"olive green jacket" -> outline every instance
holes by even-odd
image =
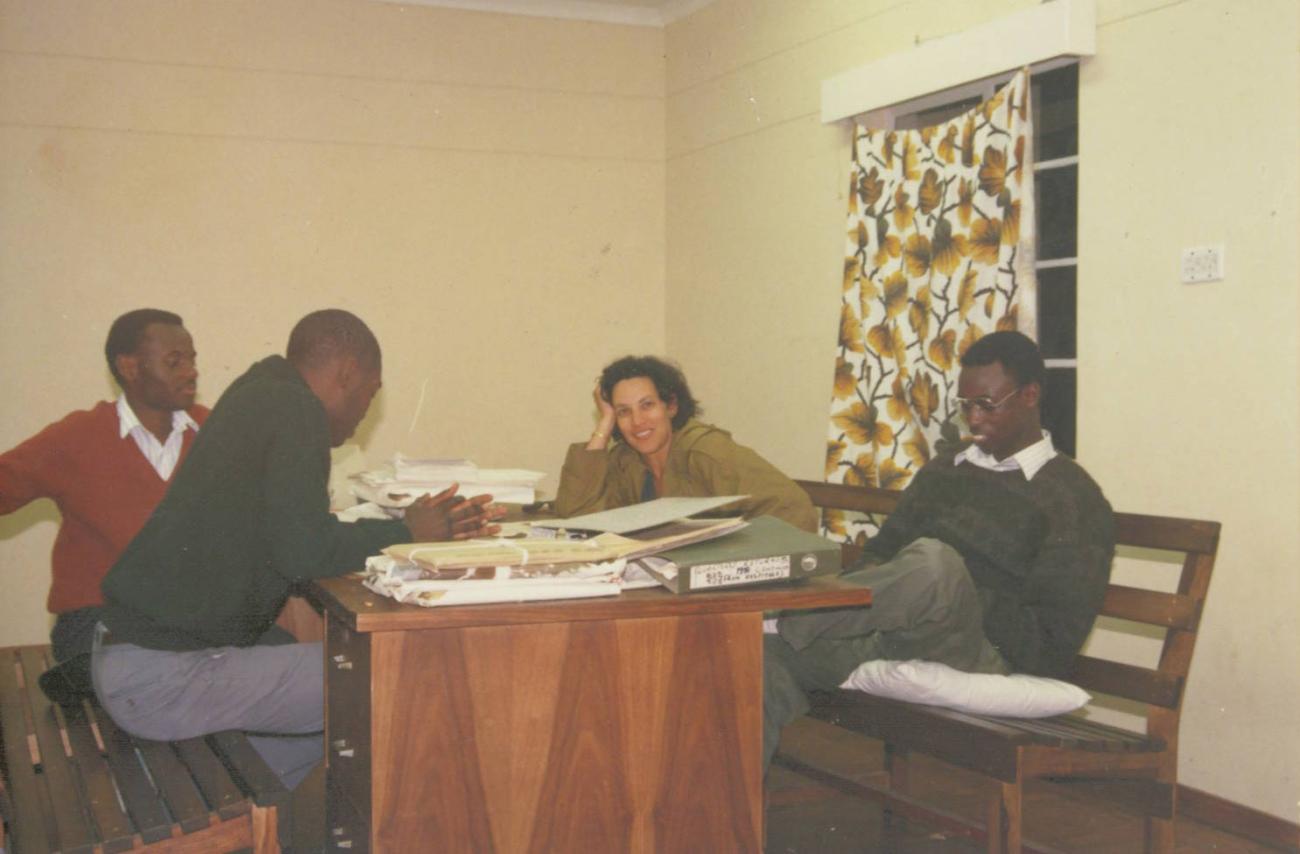
[[[739,507],[746,518],[770,514],[809,531],[817,532],[819,519],[806,493],[793,481],[751,449],[735,442],[728,432],[692,419],[673,435],[664,481],[664,496],[750,495]],[[558,516],[565,517],[639,503],[647,468],[636,451],[620,441],[601,451],[587,450],[581,442],[570,447],[563,467],[555,507]]]

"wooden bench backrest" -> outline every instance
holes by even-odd
[[[1148,704],[1147,734],[1171,741],[1176,738],[1178,717],[1217,550],[1220,525],[1215,522],[1125,513],[1115,513],[1117,545],[1182,553],[1184,559],[1177,589],[1173,594],[1110,583],[1100,614],[1104,616],[1154,626],[1165,630],[1164,644],[1156,667],[1144,667],[1087,655],[1077,656],[1069,680],[1091,692],[1107,694]],[[797,481],[817,507],[886,516],[896,508],[900,492],[870,487],[857,487],[811,481]],[[859,557],[862,549],[845,543],[844,558],[846,567]]]

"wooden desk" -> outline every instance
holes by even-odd
[[[761,851],[763,835],[761,751],[762,611],[867,604],[871,592],[830,577],[787,586],[676,596],[660,589],[632,591],[615,598],[425,609],[370,594],[354,577],[318,581],[317,594],[326,611],[326,677],[327,815],[331,846],[357,851],[643,852],[660,851]]]

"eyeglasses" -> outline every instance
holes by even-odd
[[[982,414],[986,415],[994,413],[1021,390],[1023,386],[1016,388],[997,401],[992,401],[988,397],[968,398],[956,397],[955,399],[964,414],[969,415],[972,409],[976,409]]]

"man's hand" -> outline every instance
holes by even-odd
[[[438,494],[421,496],[405,509],[405,522],[417,542],[456,540],[493,535],[500,531],[500,527],[493,523],[505,515],[505,508],[492,504],[492,495],[482,495],[469,499],[456,495],[458,484],[453,484]]]

